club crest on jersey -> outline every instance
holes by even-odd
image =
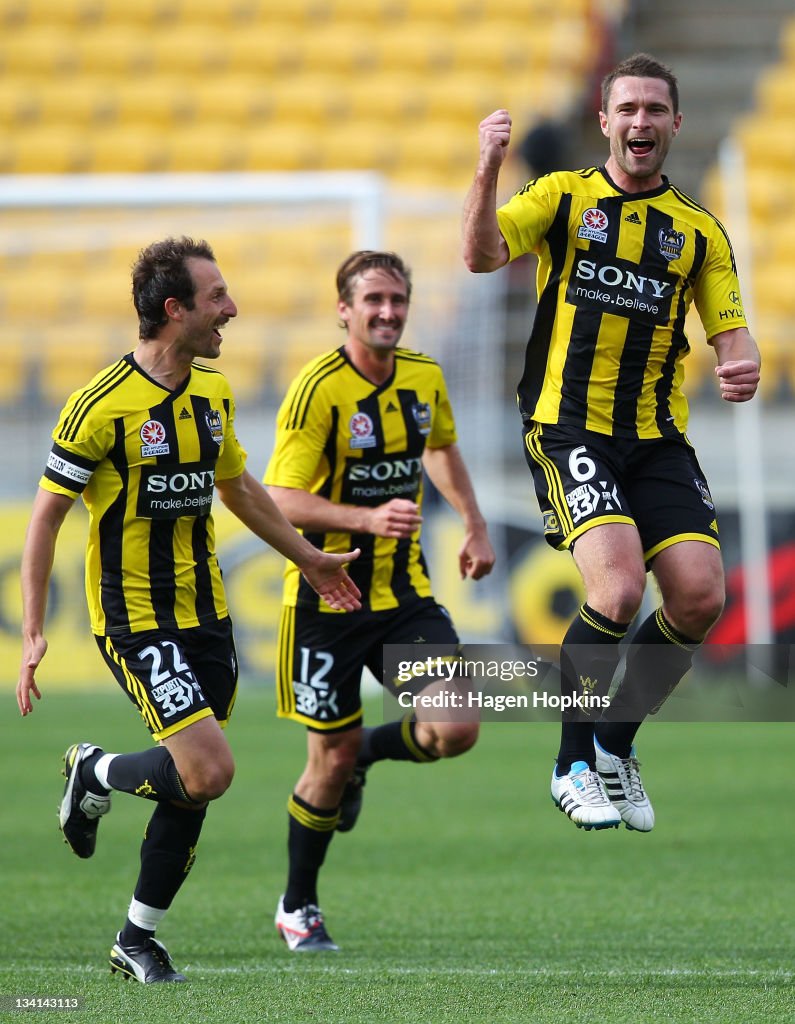
[[[350,449],[359,449],[375,447],[376,443],[376,439],[374,435],[374,425],[370,416],[366,413],[360,411],[353,414],[349,422],[350,438]]]
[[[412,413],[418,428],[419,434],[426,436],[430,433],[431,427],[431,409],[428,403],[417,402],[412,405]]]
[[[588,208],[582,215],[582,225],[578,230],[578,237],[603,243],[607,241],[607,229],[609,221],[605,213],[597,208]]]
[[[159,421],[150,419],[143,424],[140,430],[140,438],[143,443],[141,447],[141,457],[150,457],[166,455],[170,453],[170,446],[166,441],[166,429]]]
[[[659,250],[661,254],[666,260],[670,262],[681,257],[685,241],[685,236],[683,232],[676,231],[672,228],[660,229],[658,234],[659,244]]]
[[[223,440],[223,426],[221,414],[218,410],[211,409],[205,413],[205,419],[212,438],[219,446]]]

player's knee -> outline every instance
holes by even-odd
[[[725,600],[725,594],[722,586],[715,586],[699,588],[688,591],[681,591],[675,597],[669,610],[671,622],[682,634],[695,640],[702,640],[721,615]]]
[[[603,587],[593,596],[589,593],[587,600],[589,606],[616,623],[627,623],[632,621],[640,609],[646,586],[645,576],[629,574],[605,579]]]
[[[434,746],[436,755],[441,758],[455,757],[465,753],[475,745],[479,732],[478,723],[446,723],[437,727]]]
[[[328,746],[323,751],[322,756],[316,759],[315,766],[316,770],[329,785],[343,786],[349,780],[355,766],[360,744],[360,739],[351,737],[349,742],[345,742]]]
[[[193,765],[180,773],[184,787],[193,802],[203,803],[217,799],[223,795],[230,786],[234,776],[234,763],[231,758],[225,758],[214,763]]]

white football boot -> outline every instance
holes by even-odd
[[[604,785],[605,790],[610,800],[628,829],[644,832],[650,832],[655,822],[654,810],[647,796],[642,783],[639,770],[640,763],[635,756],[635,748],[632,746],[629,758],[621,758],[608,752],[594,739],[597,771]]]
[[[281,897],[276,911],[275,922],[277,930],[291,952],[339,951],[339,947],[333,941],[326,930],[322,913],[316,905],[307,904],[293,912],[286,912],[284,908],[284,897]]]
[[[551,787],[552,799],[561,811],[567,814],[577,827],[587,830],[613,828],[619,828],[621,816],[608,797],[599,775],[591,769],[585,761],[577,761],[572,764],[569,774],[557,777],[557,767],[553,772]]]

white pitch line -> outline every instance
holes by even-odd
[[[194,971],[196,975],[209,976],[225,975],[256,976],[265,974],[298,973],[308,968],[330,974],[356,976],[378,975],[382,980],[391,976],[449,976],[500,977],[517,979],[585,977],[601,979],[608,978],[689,978],[720,979],[741,977],[789,981],[795,980],[795,971],[782,968],[767,969],[745,968],[703,968],[627,969],[591,970],[541,967],[537,968],[505,969],[469,967],[388,967],[381,965],[353,967],[336,964],[319,964],[315,958],[309,963],[304,957],[299,964],[264,964],[258,967],[244,966],[204,967],[198,964],[181,964],[180,971]],[[109,968],[92,965],[78,965],[66,968],[37,965],[37,974],[54,974],[60,977],[76,974],[102,975],[108,972]],[[0,978],[7,969],[15,972],[29,969],[29,963],[0,963]]]

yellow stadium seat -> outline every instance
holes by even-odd
[[[320,166],[318,153],[320,140],[314,133],[288,123],[257,126],[239,139],[241,146],[241,170],[269,170],[274,171],[315,169]]]
[[[67,80],[53,84],[42,80],[38,83],[35,93],[39,116],[42,122],[56,125],[60,124],[80,126],[87,128],[112,118],[113,108],[106,79],[92,76],[72,75]]]
[[[47,338],[41,348],[37,382],[43,401],[55,408],[62,407],[71,393],[85,385],[117,356],[121,356],[124,352],[113,353],[109,352],[107,343],[96,328],[89,324],[79,325],[76,331],[68,331],[63,328]],[[133,342],[128,351],[135,346]]]
[[[128,254],[125,268],[105,262],[100,258],[94,260],[89,270],[79,279],[71,279],[72,295],[71,309],[74,317],[89,323],[93,320],[102,320],[115,319],[126,323],[130,330],[131,335],[135,335],[135,314],[131,297],[130,267],[135,255],[134,251]]]
[[[361,170],[374,169],[384,171],[388,170],[394,157],[396,149],[394,134],[381,120],[352,120],[347,119],[329,125],[327,130],[315,139],[320,168],[332,170]]]
[[[39,320],[54,318],[63,318],[74,312],[74,285],[67,277],[47,272],[32,260],[19,267],[7,267],[0,285],[0,308],[4,322]]]
[[[52,125],[47,126],[35,125],[25,129],[17,128],[5,139],[0,151],[0,171],[7,173],[25,174],[30,173],[69,173],[85,171],[88,165],[82,133],[67,127]]]
[[[125,77],[142,73],[151,66],[151,53],[153,38],[143,29],[137,26],[110,24],[102,24],[68,35],[67,39],[72,55],[73,63],[82,73]]]
[[[460,71],[454,71],[449,73],[435,76],[427,82],[426,111],[430,118],[444,119],[465,125],[471,132],[475,132],[478,124],[483,118],[496,109],[509,106],[507,93],[504,84],[492,75]]]
[[[795,134],[792,130],[792,120],[786,117],[779,118],[765,117],[748,117],[740,122],[736,128],[735,134],[743,149],[748,166],[765,167],[769,169],[790,170],[795,162]],[[771,145],[771,139],[775,139],[775,145]]]
[[[228,74],[217,78],[201,78],[185,87],[184,92],[192,103],[191,113],[199,125],[205,121],[219,122],[225,120],[244,127],[269,115],[275,104],[269,83],[256,75]]]
[[[171,0],[169,5],[175,19],[181,24],[210,24],[222,29],[238,24],[253,21],[260,15],[269,11],[271,16],[281,16],[281,11],[275,9],[271,0],[226,0],[222,4],[215,0]],[[284,6],[286,10],[291,10],[295,5],[301,6],[302,0],[293,0]]]
[[[276,121],[309,125],[316,129],[324,130],[330,121],[336,121],[349,112],[351,100],[360,92],[365,91],[362,86],[348,81],[345,76],[326,73],[299,72],[294,74],[278,76],[269,86],[261,86],[260,91],[266,93],[271,104],[269,115]]]
[[[754,308],[758,311],[760,316],[787,316],[791,322],[795,310],[795,288],[793,288],[793,276],[795,269],[792,261],[768,261],[761,259],[754,263],[752,275]]]
[[[436,19],[441,23],[439,30],[444,31],[454,30],[464,24],[479,16],[481,0],[434,0],[433,4],[425,0],[402,0],[401,7],[405,17],[409,21]]]
[[[115,120],[122,126],[147,125],[156,128],[169,128],[182,123],[192,115],[194,107],[193,86],[190,80],[173,75],[154,75],[141,75],[126,79],[118,79],[109,83],[107,90],[108,102]]]
[[[134,25],[147,29],[158,28],[169,22],[177,19],[179,15],[178,5],[168,0],[135,0],[135,3],[129,3],[124,0],[82,0],[83,4],[93,4],[96,19],[108,24]]]
[[[370,40],[370,45],[375,55],[378,67],[388,72],[421,72],[430,74],[450,67],[456,34],[441,30],[439,24],[427,17],[422,20],[412,20],[397,23],[386,32],[380,34]]]
[[[230,132],[228,122],[217,121],[198,123],[175,127],[162,139],[162,156],[164,169],[177,172],[190,171],[216,172],[233,170],[239,166],[242,156],[243,142],[238,132]]]
[[[309,10],[310,18],[313,12],[316,18],[321,17],[334,21],[359,21],[378,31],[382,30],[384,26],[392,26],[401,16],[405,10],[403,0],[317,0],[313,4],[311,0],[303,0]],[[444,0],[434,0],[435,7]]]
[[[451,37],[454,50],[453,65],[458,70],[476,69],[505,76],[531,62],[545,63],[547,59],[543,46],[536,43],[539,32],[545,36],[551,31],[548,25],[535,27],[525,33],[511,21],[494,21],[484,23],[472,22],[463,27]]]
[[[447,174],[455,174],[462,171],[469,180],[477,163],[478,151],[478,140],[476,126],[463,129],[443,120],[436,121],[426,120],[415,125],[406,127],[394,143],[395,148],[394,167],[396,173],[413,166]]]
[[[438,79],[429,82],[424,75],[417,73],[386,72],[376,69],[358,76],[344,87],[344,104],[351,117],[369,119],[375,121],[380,119],[399,128],[403,122],[424,115],[427,109],[429,94]]]
[[[787,116],[791,118],[795,117],[795,59],[789,64],[780,63],[766,69],[761,75],[756,87],[756,97],[758,107],[775,116]]]
[[[397,26],[391,27],[387,33],[374,34],[367,26],[357,22],[324,22],[313,28],[296,40],[298,66],[309,72],[326,72],[354,74],[372,67],[375,63],[377,46],[382,38],[398,30]]]
[[[75,66],[75,58],[70,35],[58,27],[34,25],[30,27],[25,26],[10,32],[0,34],[0,69],[4,75],[55,76],[69,73]]]
[[[153,172],[164,169],[166,162],[164,147],[165,140],[155,128],[143,126],[128,126],[120,123],[111,125],[91,134],[86,141],[86,157],[90,171],[98,173],[112,172],[123,173]]]
[[[228,62],[228,46],[229,32],[219,33],[217,27],[208,25],[180,24],[170,24],[149,35],[149,47],[151,66],[154,71],[160,74],[175,75],[216,74],[224,70]]]
[[[0,335],[0,361],[2,368],[0,375],[0,403],[4,405],[14,405],[25,397],[26,387],[31,365],[32,348],[28,336],[29,328],[21,324],[5,324]]]
[[[27,26],[52,27],[56,25],[63,26],[70,30],[96,18],[101,0],[28,0],[17,2],[3,3],[0,19],[8,21],[12,19],[16,22]]]
[[[228,71],[237,74],[250,74],[273,76],[293,71],[300,65],[302,55],[308,43],[308,38],[292,24],[269,21],[253,22],[249,25],[238,26],[224,33],[222,50]],[[263,87],[268,82],[264,78]]]
[[[478,12],[481,17],[488,19],[498,18],[515,20],[518,25],[528,26],[542,19],[553,20],[560,18],[586,18],[600,4],[594,4],[592,0],[528,0],[477,0]],[[619,0],[620,4],[625,5],[626,0]]]
[[[38,118],[40,106],[39,98],[38,81],[19,77],[0,78],[0,124],[5,127],[11,127],[18,124],[22,125],[32,123]]]

